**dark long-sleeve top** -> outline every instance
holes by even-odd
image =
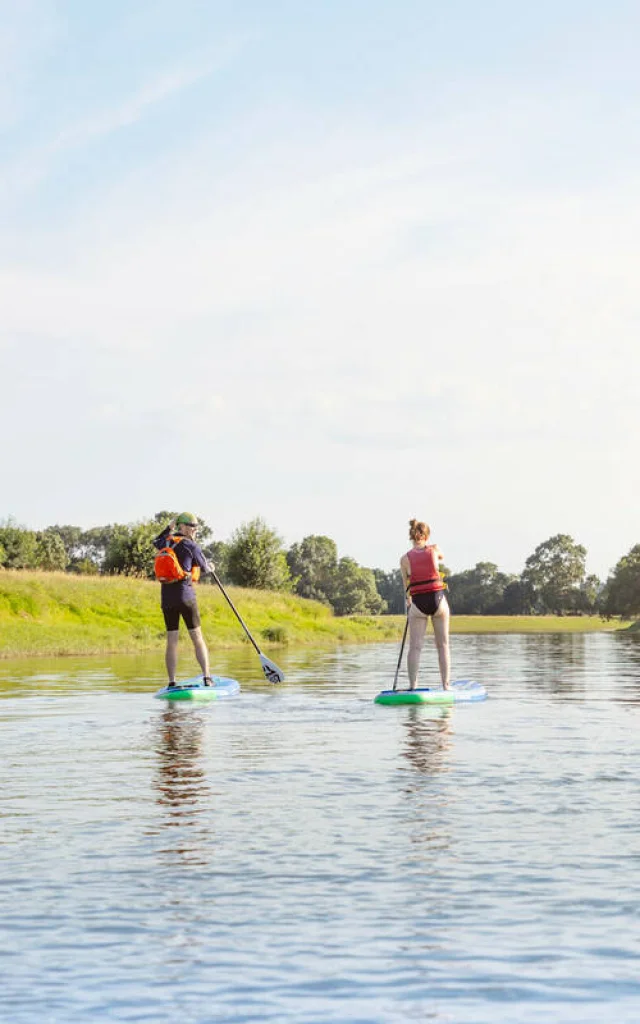
[[[185,580],[161,584],[161,604],[164,609],[178,606],[183,603],[192,604],[196,602],[196,593],[190,576],[186,576]],[[207,571],[208,564],[200,546],[187,537],[183,537],[181,541],[174,549],[178,561],[185,572],[190,573],[193,567],[197,566],[203,571]],[[154,545],[158,550],[164,547],[171,532],[168,525],[153,541]]]

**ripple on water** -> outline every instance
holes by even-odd
[[[289,683],[273,689],[259,681],[249,655],[233,656],[217,670],[240,679],[244,690],[237,700],[201,708],[168,708],[151,699],[162,678],[155,662],[67,663],[30,672],[14,664],[0,666],[0,713],[4,771],[0,889],[2,946],[6,952],[0,996],[0,1018],[15,1024],[109,1020],[165,1022],[253,1021],[356,1022],[452,1021],[456,1023],[640,1021],[640,889],[634,880],[640,852],[634,717],[640,709],[640,648],[610,634],[567,637],[453,637],[456,675],[481,678],[491,693],[486,704],[456,708],[379,708],[372,697],[394,677],[397,645],[322,654],[284,653]],[[425,650],[425,671],[434,671],[433,650]]]

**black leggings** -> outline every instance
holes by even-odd
[[[445,589],[417,594],[412,596],[412,601],[419,611],[426,615],[431,616],[435,614],[442,601],[445,596]]]

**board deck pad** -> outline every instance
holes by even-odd
[[[451,683],[450,689],[446,690],[439,688],[417,688],[413,690],[404,689],[388,690],[381,691],[374,699],[375,703],[386,705],[417,704],[448,704],[477,702],[486,699],[487,695],[486,687],[474,680],[458,680]]]
[[[200,701],[213,701],[236,696],[240,691],[240,684],[234,679],[218,676],[212,676],[212,686],[204,686],[201,675],[194,678],[176,683],[176,687],[165,687],[155,694],[155,698],[173,701],[183,700]]]

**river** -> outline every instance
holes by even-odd
[[[480,679],[490,691],[486,703],[449,708],[376,706],[372,697],[392,682],[398,645],[350,647],[330,652],[278,652],[273,658],[288,672],[285,685],[269,687],[250,648],[215,657],[215,670],[241,680],[240,697],[208,706],[167,706],[152,696],[163,683],[161,657],[0,661],[2,776],[0,871],[0,1019],[10,1024],[272,1022],[364,1024],[439,1021],[459,1024],[640,1022],[640,799],[637,768],[640,715],[640,642],[630,634],[597,634],[452,637],[454,677]],[[422,682],[435,672],[433,648],[426,647]],[[194,674],[191,657],[183,640],[184,674]]]

